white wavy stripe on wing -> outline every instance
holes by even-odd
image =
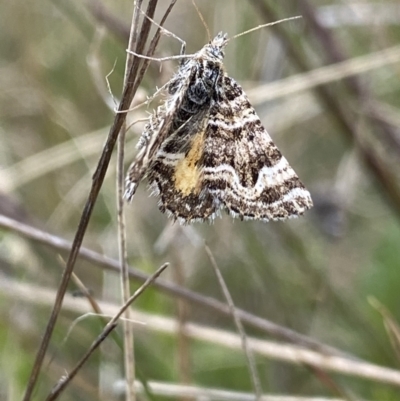
[[[283,156],[276,165],[269,167],[265,166],[261,169],[256,183],[253,188],[246,188],[241,185],[238,174],[232,166],[225,164],[215,167],[205,167],[203,172],[211,178],[215,177],[216,175],[223,176],[225,180],[232,179],[236,188],[240,188],[240,192],[246,193],[245,197],[254,198],[259,196],[264,188],[270,188],[279,185],[281,185],[286,181],[297,176],[294,170],[290,166],[285,158]]]
[[[231,123],[227,124],[225,119],[225,121],[221,119],[221,120],[210,119],[208,123],[208,125],[219,127],[226,130],[230,130],[239,128],[243,128],[243,127],[246,123],[251,122],[259,121],[259,117],[255,114],[250,114],[247,116],[242,116],[244,117],[236,120],[235,120]]]

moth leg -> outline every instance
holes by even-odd
[[[186,42],[178,36],[170,31],[168,30],[164,27],[158,24],[158,23],[148,16],[141,10],[141,11],[147,19],[151,21],[153,24],[159,28],[160,28],[162,34],[163,34],[166,36],[172,37],[178,41],[182,44],[180,54],[183,55],[185,54],[186,44]]]

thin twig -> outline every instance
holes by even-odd
[[[396,355],[398,361],[400,361],[400,328],[399,324],[396,319],[392,314],[379,300],[374,297],[370,296],[368,299],[369,303],[381,316],[388,336],[393,349]]]
[[[183,384],[189,384],[193,382],[192,377],[191,354],[190,350],[191,342],[185,331],[186,324],[188,323],[189,311],[189,305],[181,299],[176,299],[177,317],[177,338],[178,368],[179,382]],[[174,256],[173,260],[174,268],[172,271],[174,282],[178,285],[184,285],[185,282],[184,265],[178,248],[173,251]],[[179,401],[193,401],[185,398]]]
[[[163,85],[159,88],[157,88],[155,92],[150,96],[147,96],[145,101],[132,107],[127,110],[123,111],[124,112],[131,112],[145,105],[149,105],[160,93],[166,89],[170,82],[169,81]],[[143,121],[148,120],[148,118],[144,119],[141,120]],[[116,110],[117,113],[122,112]],[[139,120],[141,119],[137,120],[135,121],[141,121]],[[130,124],[133,125],[133,124],[134,123]]]
[[[180,399],[181,397],[185,397],[196,400],[221,401],[255,401],[254,394],[222,389],[209,388],[171,383],[151,381],[147,383],[152,394],[173,399]],[[292,396],[278,395],[262,395],[260,401],[345,401],[344,399],[323,397]],[[138,391],[141,391],[142,387],[141,383],[137,383]]]
[[[121,266],[121,290],[122,304],[128,301],[130,291],[130,287],[126,245],[126,236],[124,206],[124,153],[125,139],[127,127],[125,119],[118,139],[117,148],[117,202],[118,232],[119,258]],[[133,326],[129,323],[130,317],[130,309],[128,308],[125,312],[123,324],[124,354],[124,362],[126,385],[126,401],[136,401],[135,382],[135,368],[134,339]],[[128,48],[132,50],[136,47],[138,38],[139,18],[142,0],[134,1],[134,6]],[[124,87],[129,79],[129,72],[133,62],[133,57],[128,52],[126,62],[124,80]]]
[[[291,365],[310,366],[372,381],[400,387],[400,371],[363,361],[320,353],[290,344],[285,344],[252,337],[248,337],[248,344],[252,351],[262,357],[287,363]],[[0,291],[3,297],[31,305],[46,306],[51,305],[55,292],[50,288],[35,286],[1,276],[0,285]],[[193,323],[186,323],[184,327],[185,334],[191,339],[216,345],[236,351],[242,350],[241,340],[238,334],[227,331]],[[132,322],[140,322],[142,329],[170,335],[176,338],[178,329],[178,323],[176,319],[142,312],[132,309]],[[66,310],[81,315],[91,311],[86,301],[67,294],[65,304]],[[112,316],[120,309],[120,305],[99,301],[103,316]],[[158,280],[153,284],[153,288],[157,284]]]
[[[316,350],[327,355],[336,355],[345,356],[349,358],[358,359],[356,357],[327,345],[309,337],[237,308],[236,312],[243,323],[260,330],[276,338],[311,349]],[[194,304],[213,311],[222,315],[230,317],[231,313],[229,307],[225,304],[213,298],[208,297],[164,280],[156,280],[154,286],[168,295],[178,297]],[[71,242],[28,225],[24,224],[5,216],[0,215],[0,227],[6,228],[18,233],[26,237],[60,251],[69,251],[71,248]],[[79,252],[79,256],[99,267],[117,272],[120,272],[120,265],[118,261],[98,253],[87,248],[82,247]],[[130,278],[138,281],[143,282],[148,278],[148,275],[139,269],[130,268],[129,273]]]
[[[66,291],[79,251],[95,204],[104,180],[115,144],[122,126],[126,118],[126,113],[117,113],[111,127],[93,178],[92,185],[80,219],[69,256],[61,280],[57,293],[53,308],[34,362],[23,399],[23,401],[30,401],[35,386],[37,381],[42,364],[62,305],[62,301]],[[129,73],[129,78],[123,92],[122,99],[119,106],[119,110],[124,110],[128,109],[136,92],[144,73],[143,68],[138,73],[139,59],[135,58],[131,66]],[[138,48],[143,48],[148,36],[149,29],[142,29],[138,41]],[[150,0],[148,8],[154,11],[158,0]],[[155,50],[155,46],[149,49],[150,53]],[[145,25],[146,19],[142,27]]]
[[[152,57],[154,53],[160,39],[161,35],[162,26],[163,26],[166,20],[177,0],[171,0],[170,4],[165,12],[163,17],[160,22],[159,26],[151,42],[150,43],[148,51],[146,55],[148,57]],[[139,76],[143,76],[147,70],[149,64],[149,60],[145,60],[142,65],[142,67],[140,71]],[[138,54],[142,54],[143,50],[139,45],[136,50]],[[147,12],[145,13],[152,19],[153,15]],[[150,23],[149,18],[144,19]]]
[[[118,144],[118,185],[118,211],[121,267],[122,271],[121,280],[123,299],[125,300],[129,293],[129,276],[125,237],[124,202],[123,196],[124,190],[124,154],[125,134],[127,129],[125,120],[121,130],[121,134]],[[135,401],[136,397],[134,384],[135,380],[134,357],[134,343],[133,326],[124,321],[125,364],[127,397],[127,401]],[[140,14],[142,1],[138,0],[135,4],[128,49],[143,52],[145,42],[138,42],[137,24]],[[162,26],[170,12],[176,0],[173,0],[165,14],[151,43],[147,54],[151,56],[154,52],[159,39]],[[124,85],[128,84],[130,78],[129,71],[136,58],[128,53],[127,57],[124,81]],[[154,15],[157,0],[152,3],[150,1],[146,14],[151,20]],[[142,26],[142,32],[149,33],[151,21],[144,19]],[[144,62],[140,71],[140,76],[144,76],[147,67]],[[126,319],[129,319],[129,309],[126,312]],[[135,82],[138,86],[140,81]]]
[[[71,276],[72,280],[78,288],[80,292],[88,301],[91,306],[92,309],[95,313],[100,315],[102,313],[100,308],[97,302],[92,295],[91,295],[89,290],[78,276],[73,272]],[[65,260],[59,255],[58,254],[58,259],[60,260],[63,265],[65,265]]]
[[[400,62],[400,46],[398,45],[382,50],[346,60],[345,61],[320,67],[306,72],[290,76],[270,83],[262,84],[253,89],[246,91],[253,104],[275,99],[285,96],[292,95],[301,91],[310,90],[320,85],[324,85],[357,75]]]
[[[52,401],[56,399],[74,377],[91,355],[107,337],[110,333],[117,325],[120,318],[129,307],[144,291],[153,281],[157,279],[162,272],[168,267],[168,262],[159,267],[156,272],[151,275],[143,284],[126,302],[119,311],[109,322],[81,359],[73,369],[63,377],[51,391],[45,401]]]
[[[152,23],[153,24],[161,29],[161,31],[160,32],[165,36],[171,37],[175,39],[180,42],[183,49],[185,49],[186,45],[186,42],[178,36],[176,35],[172,32],[168,30],[159,24],[154,20],[147,15],[143,13],[145,18],[149,19]],[[181,54],[183,53],[181,50]]]
[[[228,288],[219,269],[215,259],[208,245],[205,245],[205,249],[218,280],[220,286],[227,302],[241,340],[242,347],[246,357],[255,394],[256,398],[256,401],[261,401],[262,389],[260,379],[258,374],[254,357],[253,353],[249,347],[246,334],[241,321],[236,311],[236,309]]]
[[[374,103],[374,97],[371,93],[369,87],[356,76],[352,76],[344,81],[346,85],[357,97],[360,105],[369,104],[370,106],[366,116],[384,135],[380,134],[380,138],[389,142],[396,149],[398,157],[400,151],[400,147],[397,138],[398,136],[397,127],[392,127],[381,122],[379,116],[379,111],[375,110]],[[342,62],[348,59],[344,49],[334,37],[331,30],[326,28],[320,23],[313,6],[306,0],[299,0],[299,4],[309,27],[315,33],[314,37],[321,42],[323,50],[331,63],[335,63]]]

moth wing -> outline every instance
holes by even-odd
[[[233,79],[224,74],[218,87],[218,91],[211,106],[204,142],[202,164],[203,179],[202,184],[206,191],[214,196],[214,202],[219,203],[226,207],[232,216],[242,219],[281,220],[300,215],[312,207],[311,196],[287,161],[273,142],[265,129],[243,90]]]
[[[180,70],[169,82],[169,88],[174,87],[174,94],[152,114],[149,121],[146,125],[138,143],[139,150],[134,160],[129,167],[125,182],[125,192],[124,197],[129,201],[131,201],[136,191],[138,186],[154,157],[163,143],[171,132],[171,128],[175,119],[175,115],[181,106],[186,92],[192,78],[193,70],[188,62],[185,72]]]
[[[185,224],[196,221],[212,220],[218,213],[222,205],[208,190],[204,183],[202,162],[209,110],[208,106],[201,112],[193,116],[190,120],[171,135],[161,146],[154,159],[149,167],[148,178],[153,194],[159,196],[159,207],[162,212],[166,212],[171,217]]]

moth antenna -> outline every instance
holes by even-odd
[[[196,0],[192,0],[193,6],[194,6],[199,17],[202,23],[206,30],[208,36],[208,40],[211,41],[211,35],[208,27],[203,16],[198,7],[195,1]]]
[[[227,39],[229,40],[234,39],[239,37],[257,30],[266,27],[268,27],[279,24],[280,23],[297,19],[302,18],[302,16],[293,16],[295,17],[290,17],[276,21],[270,23],[264,24],[258,26],[248,30],[241,33],[237,34],[231,38]]]

